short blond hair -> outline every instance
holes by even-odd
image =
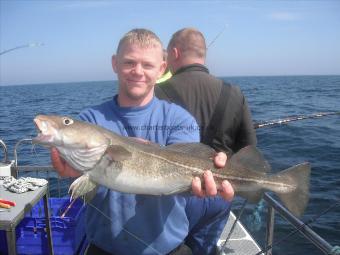
[[[168,49],[170,48],[177,47],[181,50],[184,55],[188,55],[197,57],[201,58],[205,58],[206,54],[206,46],[205,39],[202,33],[196,29],[194,28],[185,28],[180,30],[173,34],[168,45]]]
[[[163,49],[162,43],[158,36],[150,30],[137,28],[133,29],[125,34],[120,40],[117,49],[116,54],[118,54],[123,44],[127,43],[132,44],[136,44],[143,48],[156,47],[160,47],[160,49]]]

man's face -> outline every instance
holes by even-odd
[[[163,74],[166,65],[163,59],[163,55],[161,46],[157,47],[158,46],[143,48],[136,44],[125,43],[120,49],[118,54],[112,60],[112,65],[114,70],[117,74],[119,82],[119,98],[130,101],[142,101],[145,99],[151,99],[153,95],[153,88],[158,78]]]

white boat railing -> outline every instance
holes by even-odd
[[[8,151],[5,143],[1,140],[0,139],[0,144],[3,150],[3,158],[2,162],[5,163],[8,161]]]
[[[19,147],[23,144],[28,144],[32,145],[32,139],[27,138],[19,140],[15,145],[14,150],[13,156],[14,154],[14,161],[11,167],[11,172],[13,177],[18,178],[19,176],[19,172],[23,173],[27,173],[31,172],[37,175],[33,177],[38,177],[43,178],[48,180],[50,184],[52,179],[55,180],[55,184],[53,181],[53,189],[49,184],[49,197],[62,197],[67,195],[67,191],[69,186],[73,182],[74,178],[64,177],[59,176],[55,170],[52,165],[18,165],[18,153]]]
[[[296,217],[289,211],[280,203],[267,193],[265,193],[264,198],[268,205],[267,225],[266,236],[266,245],[264,250],[266,251],[266,255],[271,255],[272,253],[273,242],[274,232],[274,224],[275,212],[279,213],[286,221],[292,225],[296,229],[291,234],[286,236],[286,238],[298,232],[300,233],[308,240],[317,248],[325,254],[340,254],[334,252],[334,247],[321,237],[308,226],[309,222],[305,223],[300,220]],[[262,252],[258,254],[263,254]]]

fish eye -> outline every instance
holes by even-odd
[[[73,124],[73,120],[69,118],[63,118],[63,124],[65,125],[69,125]]]

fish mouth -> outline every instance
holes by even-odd
[[[38,118],[35,118],[34,121],[37,131],[37,136],[32,139],[33,143],[48,145],[52,143],[53,141],[53,135],[49,133],[50,127],[47,121],[42,120]]]

